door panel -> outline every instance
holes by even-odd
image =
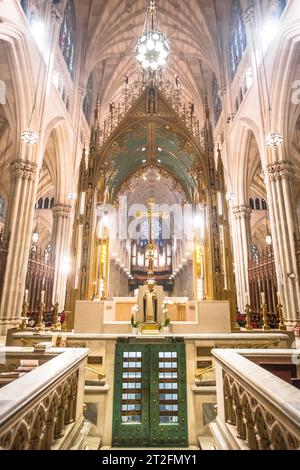
[[[146,345],[128,344],[119,343],[116,347],[115,376],[114,410],[113,435],[113,446],[118,447],[140,447],[147,446],[149,441],[149,349]]]
[[[146,447],[171,446],[180,447],[188,445],[186,400],[185,344],[173,342],[166,344],[152,344],[118,343],[116,347],[114,407],[113,438],[113,447]]]
[[[188,445],[187,428],[186,395],[185,344],[172,343],[163,345],[151,345],[151,352],[150,383],[150,446],[174,446],[179,447]]]

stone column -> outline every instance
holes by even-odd
[[[268,164],[266,170],[267,179],[266,184],[271,217],[271,227],[278,284],[278,288],[282,298],[285,310],[285,317],[287,321],[287,326],[292,327],[300,320],[300,293],[296,253],[296,240],[299,236],[294,209],[292,201],[291,188],[291,183],[295,170],[292,163],[286,160]]]
[[[11,174],[12,180],[11,189],[9,197],[9,210],[5,226],[4,239],[5,243],[8,248],[8,253],[4,280],[1,298],[0,315],[0,326],[1,334],[5,334],[8,328],[17,324],[21,316],[23,298],[25,287],[28,260],[31,243],[31,237],[33,216],[37,185],[38,168],[36,164],[31,162],[19,159],[11,164]]]
[[[249,284],[248,271],[249,259],[251,252],[251,230],[250,225],[251,209],[246,206],[239,206],[232,209],[232,215],[233,225],[232,229],[234,241],[233,246],[235,265],[235,270],[238,306],[241,313],[245,312],[245,293],[249,291]]]
[[[53,210],[53,222],[52,241],[53,251],[55,258],[55,270],[53,292],[53,303],[58,302],[62,310],[65,306],[66,285],[68,273],[66,270],[66,259],[69,255],[70,227],[70,220],[71,206],[61,204],[54,207]]]

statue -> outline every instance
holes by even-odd
[[[156,323],[157,321],[157,296],[155,292],[154,291],[155,281],[151,280],[147,281],[148,290],[145,294],[143,299],[144,307],[144,322],[149,323]]]
[[[156,100],[155,90],[152,86],[149,90],[148,101],[148,113],[151,114],[156,114],[156,108],[155,110]]]

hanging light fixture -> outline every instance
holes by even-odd
[[[39,236],[38,227],[37,225],[32,235],[32,240],[35,245],[39,240]]]
[[[275,122],[272,126],[272,108],[269,87],[268,80],[266,72],[265,63],[264,59],[262,62],[264,78],[266,88],[268,104],[268,110],[269,124],[268,122],[270,132],[265,136],[265,140],[267,147],[277,147],[281,145],[283,143],[284,139],[282,135],[278,132],[277,131]],[[262,50],[262,52],[262,57],[264,54]]]
[[[271,246],[272,244],[272,236],[268,233],[265,238],[265,241],[267,246]]]
[[[146,17],[143,34],[139,36],[136,48],[136,58],[140,65],[146,70],[155,71],[161,68],[165,65],[170,52],[170,46],[167,38],[160,30],[159,26],[157,6],[155,0],[148,0],[147,12]]]
[[[35,145],[38,141],[38,137],[37,133],[29,128],[26,129],[26,130],[22,132],[21,137],[22,141],[29,145]]]
[[[71,192],[67,194],[67,199],[71,201],[73,201],[77,200],[78,195],[76,194],[78,193],[72,192]]]
[[[42,63],[42,59],[41,58],[40,64],[37,82],[35,92],[34,102],[30,117],[29,122],[27,129],[22,132],[21,135],[21,139],[25,144],[30,145],[34,145],[38,143],[39,137],[37,133],[33,130],[32,131],[31,125],[34,113],[36,108],[38,91],[40,80]]]
[[[282,144],[284,139],[283,138],[279,133],[269,133],[266,137],[266,145],[269,147],[276,147]]]

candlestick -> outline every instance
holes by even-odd
[[[280,330],[285,331],[287,330],[287,328],[285,324],[283,309],[283,306],[281,302],[281,297],[279,292],[277,293],[278,299],[278,304],[277,308],[278,310],[279,328]]]
[[[249,303],[246,303],[245,313],[246,317],[246,322],[245,329],[247,330],[251,330],[253,329],[252,324],[251,309]],[[248,297],[248,294],[247,295]]]
[[[281,295],[279,291],[277,293],[278,304],[281,304]]]
[[[268,322],[267,307],[266,303],[263,303],[262,308],[263,325],[263,330],[267,331],[270,330],[270,325],[269,327]]]

